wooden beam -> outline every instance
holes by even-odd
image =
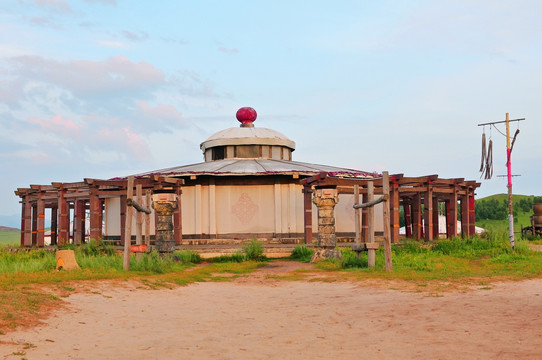
[[[98,195],[96,190],[98,190],[96,186],[92,186],[90,189],[90,194],[89,198],[90,204],[90,238],[99,241],[102,237],[101,227],[102,217],[101,215],[102,211],[102,205]]]
[[[174,211],[173,215],[174,227],[174,232],[173,234],[175,242],[175,245],[182,245],[182,200],[181,196],[182,194],[181,183],[177,181],[176,187],[176,191],[177,207]]]
[[[57,245],[58,241],[58,204],[57,202],[57,206],[51,208],[51,245]]]

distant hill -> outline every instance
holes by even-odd
[[[484,198],[476,199],[476,225],[485,228],[493,228],[508,229],[508,194],[495,194]],[[532,208],[532,203],[542,203],[542,196],[526,195],[513,195],[514,227],[515,231],[520,231],[522,227],[531,226],[530,217],[533,213]]]
[[[21,229],[10,227],[4,226],[0,226],[0,231],[15,232],[19,232],[20,230]]]
[[[19,214],[14,214],[12,215],[0,215],[0,225],[3,226],[9,227],[16,228],[21,226],[21,215]]]

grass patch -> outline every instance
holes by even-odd
[[[314,250],[310,249],[305,245],[297,245],[293,250],[290,256],[292,259],[305,263],[311,262],[310,261],[314,253]]]

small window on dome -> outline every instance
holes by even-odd
[[[217,146],[219,147],[214,147],[212,150],[212,159],[215,160],[220,160],[225,158],[225,146]]]
[[[259,158],[260,156],[260,146],[258,145],[239,145],[237,146],[236,147],[236,152],[235,156],[238,158]]]

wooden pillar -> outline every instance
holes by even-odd
[[[476,234],[475,227],[475,204],[474,191],[469,188],[468,190],[469,196],[469,232],[470,236],[474,236]]]
[[[454,186],[454,190],[448,202],[447,211],[447,235],[449,239],[457,236],[457,222],[458,218],[457,211],[458,198]]]
[[[21,218],[20,237],[20,246],[23,247],[24,245],[24,239],[25,219],[25,197],[21,197]]]
[[[34,246],[36,245],[37,241],[37,204],[35,203],[36,204],[32,204],[32,220],[31,245]]]
[[[151,214],[149,214],[145,213],[145,244],[150,247],[150,226]],[[146,198],[145,205],[148,209],[152,209],[151,202],[151,193],[152,193],[150,189],[146,189]],[[182,237],[182,218],[181,221],[181,228],[180,232]]]
[[[388,199],[384,201],[383,206],[384,230],[384,237],[385,267],[386,271],[393,271],[392,260],[391,242],[390,225],[390,219],[389,196],[390,191],[389,188],[389,176],[387,171],[383,171],[383,196]]]
[[[403,200],[404,219],[405,221],[405,234],[406,238],[412,238],[412,225],[411,206],[411,202],[409,198],[404,197]]]
[[[313,191],[311,186],[304,186],[303,190],[304,198],[304,240],[305,244],[312,244],[312,195]]]
[[[102,209],[102,205],[98,193],[98,188],[92,185],[90,188],[90,238],[96,240],[100,240],[102,236],[101,228],[102,216],[101,217]]]
[[[25,198],[24,202],[25,216],[24,233],[23,246],[31,246],[32,244],[32,207],[30,203],[26,197]]]
[[[177,207],[174,211],[173,215],[174,227],[174,235],[175,245],[182,245],[182,204],[181,197],[182,191],[181,187],[179,183],[176,184],[175,190],[177,202]],[[215,217],[216,215],[210,215]],[[217,226],[213,230],[214,232]]]
[[[58,203],[57,205],[52,207],[51,210],[51,245],[57,245],[58,225]]]
[[[368,218],[367,227],[367,242],[369,243],[373,243],[375,242],[374,225],[374,206],[369,206],[367,214]],[[370,202],[374,200],[374,184],[372,181],[368,181],[367,186],[367,202]],[[384,223],[384,226],[389,226],[389,222],[388,224]]]
[[[392,181],[390,185],[390,212],[391,240],[394,243],[398,243],[400,238],[399,234],[400,224],[400,210],[399,189],[399,185],[396,181]]]
[[[132,213],[133,209],[131,205],[126,208],[126,227],[125,225],[126,231],[125,236],[123,258],[123,269],[127,272],[130,268],[130,254],[131,244],[132,222]],[[130,199],[130,202],[133,198],[133,190],[134,176],[129,176],[127,183],[127,199]]]
[[[39,191],[38,195],[37,206],[37,214],[38,216],[37,221],[37,225],[36,244],[39,248],[44,246],[45,212],[45,206],[43,198],[43,192]]]
[[[439,237],[440,232],[439,223],[439,217],[440,213],[438,197],[434,196],[433,199],[433,239],[438,239]]]
[[[105,206],[105,199],[100,199],[99,212],[98,217],[99,215],[99,220],[98,224],[99,228],[99,234],[100,240],[103,236],[104,230],[103,228],[104,224],[103,217]]]
[[[461,227],[462,237],[466,237],[470,236],[469,215],[469,198],[468,194],[466,194],[461,196],[460,200],[461,206]]]
[[[85,200],[81,200],[81,216],[79,220],[81,232],[80,235],[80,243],[82,244],[86,242],[86,209],[87,211],[86,198]]]
[[[412,208],[412,220],[413,230],[412,234],[413,238],[418,239],[423,238],[422,215],[421,217],[421,198],[419,194],[417,194],[413,197]]]
[[[127,199],[126,195],[121,195],[120,198],[120,242],[123,247],[124,244],[126,227],[125,229],[126,223],[126,207],[127,209],[126,200]]]
[[[136,245],[140,245],[144,242],[142,240],[143,230],[143,215],[141,211],[136,211]],[[142,204],[142,185],[137,183],[136,188],[136,200],[138,204]]]
[[[84,222],[81,222],[81,219],[84,218],[84,200],[75,200],[74,205],[74,209],[73,232],[73,243],[77,245],[81,244],[81,239],[84,238],[84,228],[81,226],[84,226]]]
[[[433,194],[431,180],[426,185],[427,189],[424,196],[424,241],[433,241]]]
[[[361,219],[360,214],[361,216],[361,210],[358,208],[354,208],[355,236],[355,243],[361,243]],[[354,204],[358,204],[360,203],[359,190],[359,185],[354,185]]]
[[[68,215],[69,211],[67,201],[65,197],[65,190],[62,185],[58,193],[58,209],[59,213],[58,240],[58,245],[64,245],[68,243],[69,237],[69,219]]]
[[[368,212],[368,208],[363,208],[361,211],[361,224],[362,222],[361,231],[361,240],[364,244],[365,243],[369,242],[368,235],[368,219],[369,217]],[[366,193],[362,195],[362,202],[367,204],[368,200],[368,194]]]

